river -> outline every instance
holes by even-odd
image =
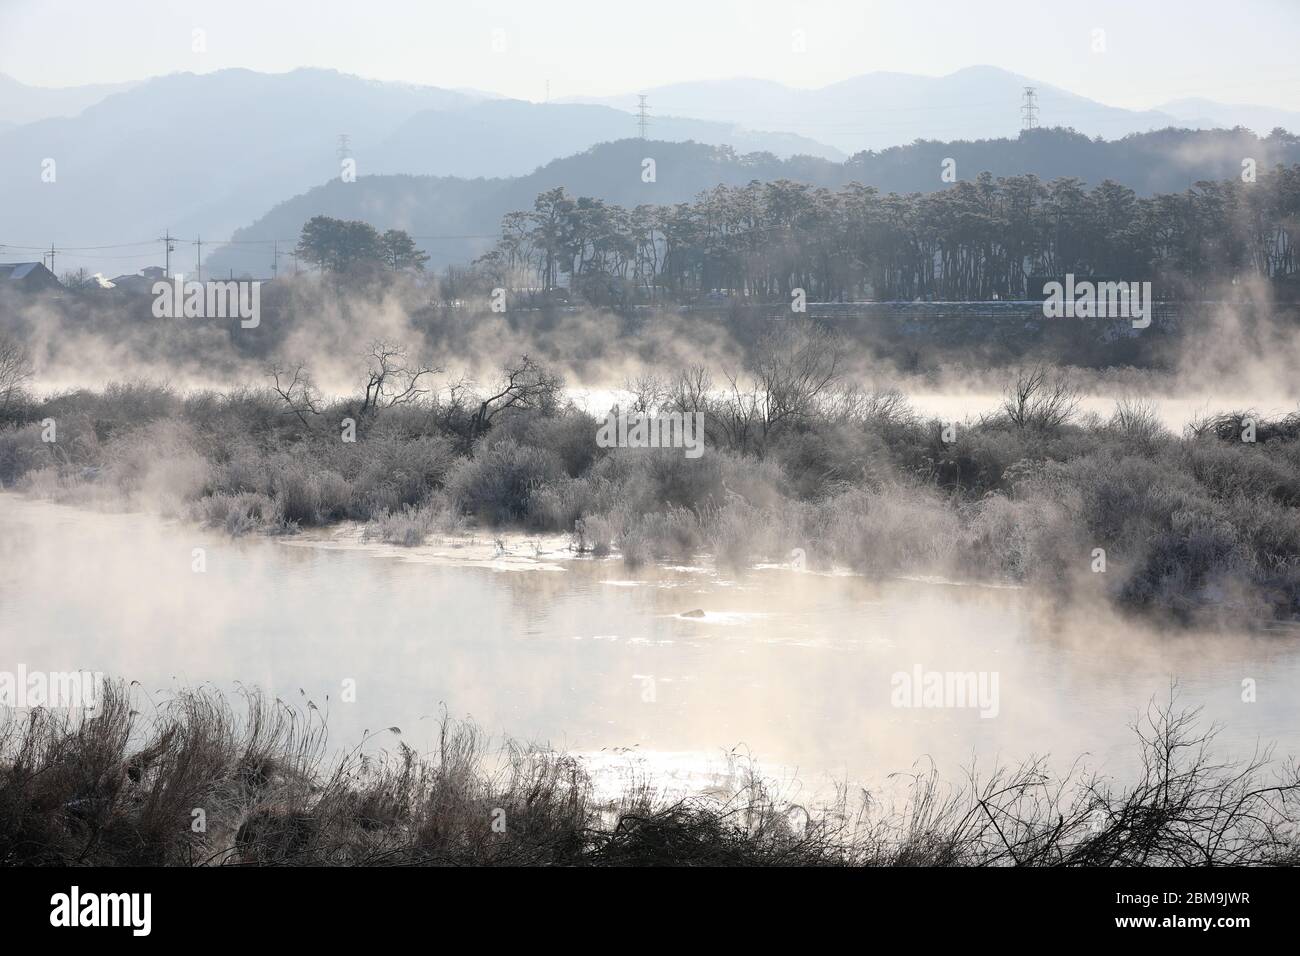
[[[1062,769],[1085,752],[1089,766],[1123,777],[1134,768],[1131,723],[1177,680],[1180,699],[1222,726],[1217,745],[1225,756],[1248,756],[1257,741],[1277,741],[1279,756],[1300,752],[1300,633],[1190,634],[1129,625],[1098,611],[1064,614],[1046,608],[1029,591],[920,580],[877,581],[768,567],[731,575],[706,566],[627,569],[620,559],[574,559],[547,542],[542,553],[518,536],[505,545],[440,541],[412,550],[362,542],[354,526],[286,538],[231,538],[149,514],[94,512],[0,492],[0,670],[93,670],[140,681],[143,691],[164,697],[179,686],[259,684],[291,703],[312,699],[328,716],[332,744],[351,746],[368,730],[399,726],[406,743],[424,750],[434,737],[440,706],[485,728],[584,754],[598,772],[642,771],[690,787],[725,772],[732,749],[752,754],[772,774],[820,792],[834,780],[872,785],[928,756],[950,777],[976,757],[981,766],[1049,753]],[[894,675],[918,670],[996,675],[997,707],[899,707]],[[1255,681],[1256,701],[1242,701],[1246,679]]]

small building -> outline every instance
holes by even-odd
[[[107,287],[119,292],[135,294],[151,294],[154,283],[167,280],[166,272],[162,267],[154,266],[148,266],[134,274],[124,274],[111,278]]]
[[[136,293],[143,294],[149,292],[155,280],[151,280],[140,274],[124,274],[112,278],[110,281],[112,289],[119,292]]]
[[[18,263],[0,263],[0,288],[14,289],[27,293],[36,293],[63,288],[58,279],[42,262],[20,262]]]

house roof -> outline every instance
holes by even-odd
[[[25,292],[40,291],[62,287],[57,277],[42,262],[20,262],[16,263],[0,263],[0,282],[11,288],[20,289]]]
[[[25,278],[35,269],[44,267],[43,263],[37,262],[20,262],[18,263],[0,263],[0,278],[16,280]]]

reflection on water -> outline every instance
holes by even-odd
[[[441,704],[497,733],[505,732],[612,760],[636,752],[672,769],[724,762],[724,752],[737,746],[818,788],[833,777],[871,784],[929,754],[950,775],[977,755],[981,765],[1049,752],[1063,764],[1086,751],[1093,766],[1122,774],[1133,754],[1128,724],[1177,678],[1183,699],[1222,724],[1222,751],[1241,755],[1261,739],[1278,741],[1281,754],[1300,753],[1300,636],[1164,635],[1118,623],[1095,611],[1066,618],[1041,610],[1028,592],[917,581],[878,582],[771,568],[730,575],[697,568],[626,569],[620,560],[568,560],[550,574],[451,564],[397,549],[326,548],[259,537],[237,540],[141,514],[98,514],[0,493],[0,670],[96,670],[139,680],[150,692],[208,681],[228,691],[236,681],[260,684],[286,699],[300,700],[299,689],[327,710],[335,744],[355,744],[364,729],[400,726],[407,744],[428,747]],[[891,675],[915,670],[997,672],[999,715],[983,720],[976,709],[904,709],[891,706]],[[1242,703],[1242,680],[1256,681],[1258,702]],[[194,548],[205,548],[206,573],[192,571]],[[339,700],[347,680],[356,681],[356,703]]]

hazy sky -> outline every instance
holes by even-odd
[[[805,87],[820,86],[876,69],[937,75],[975,64],[996,65],[1110,104],[1142,108],[1187,95],[1300,110],[1300,0],[1094,0],[1085,3],[1050,0],[786,0],[517,0],[211,0],[0,0],[0,71],[33,85],[60,86],[134,79],[177,71],[203,72],[232,66],[279,73],[300,66],[327,67],[381,79],[451,87],[472,87],[533,100],[543,99],[548,79],[552,97],[616,94],[684,80],[753,76]],[[791,52],[794,30],[805,32],[807,53]],[[193,50],[193,30],[205,30],[206,53]],[[1105,52],[1094,52],[1094,30],[1104,30]]]

